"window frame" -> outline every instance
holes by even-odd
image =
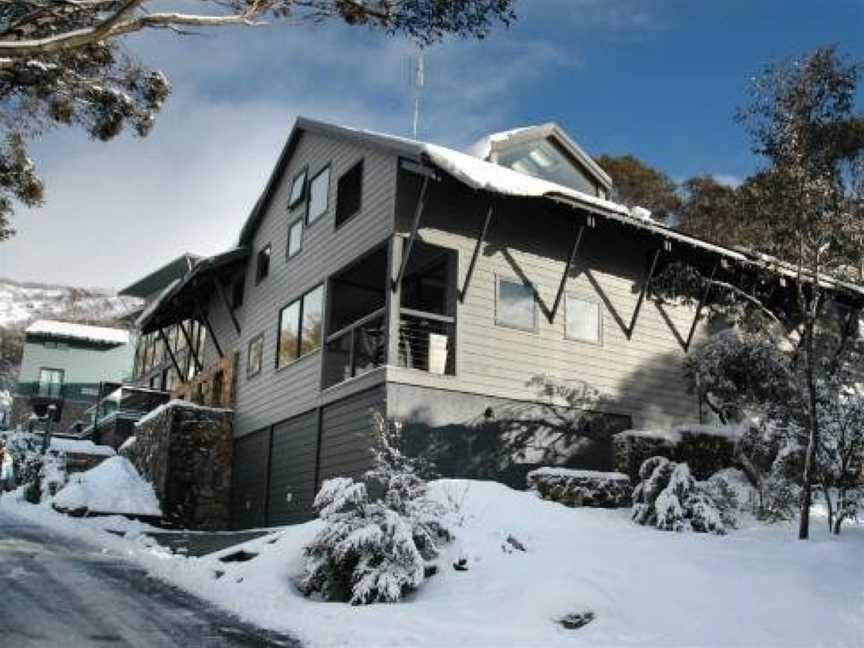
[[[332,174],[332,162],[328,162],[308,180],[308,189],[306,197],[305,224],[308,227],[321,220],[326,214],[329,209],[329,192],[331,184]],[[312,197],[312,186],[317,179],[326,172],[328,176],[327,188],[325,194],[325,200],[324,207],[320,214],[316,216],[314,220],[310,220]]]
[[[247,345],[246,368],[246,376],[247,380],[257,377],[263,372],[263,357],[264,333],[262,332],[252,338]],[[250,360],[251,358],[252,347],[256,342],[260,342],[260,347],[257,356],[257,371],[251,371],[252,365]]]
[[[535,286],[518,278],[495,274],[495,325],[514,330],[533,333],[537,333],[539,329],[539,308],[537,290]],[[532,298],[532,302],[533,324],[531,328],[506,322],[500,319],[500,290],[502,282],[518,284],[531,290]]]
[[[603,347],[604,343],[604,326],[603,305],[596,299],[577,292],[566,292],[564,299],[564,337],[566,340]],[[594,305],[597,310],[597,324],[596,339],[588,339],[568,334],[568,304],[571,299]]]
[[[261,247],[256,255],[255,282],[256,286],[265,280],[269,276],[270,262],[272,259],[272,247],[271,243],[268,243]],[[267,251],[267,259],[268,257],[266,273],[261,276],[261,255]]]
[[[336,205],[334,213],[334,231],[339,229],[347,223],[354,219],[362,211],[363,205],[363,192],[365,176],[365,158],[361,157],[358,161],[351,165],[348,170],[341,174],[337,180],[337,188]],[[342,181],[348,174],[354,171],[359,165],[360,169],[360,182],[357,208],[340,221],[339,218],[339,208],[340,204],[339,197],[339,188]]]
[[[301,204],[302,204],[306,196],[308,188],[308,176],[309,166],[305,164],[293,177],[289,189],[289,193],[287,205],[287,209],[291,210]],[[301,176],[303,177],[303,186],[300,194],[294,201],[292,198],[296,183]]]
[[[300,254],[303,250],[303,242],[306,225],[304,217],[301,216],[290,221],[288,225],[288,231],[286,239],[286,260],[289,260]],[[296,252],[292,253],[290,252],[291,233],[294,227],[300,224],[300,245]]]
[[[323,323],[326,304],[326,294],[323,282],[313,286],[280,308],[278,312],[277,335],[274,364],[276,371],[280,371],[320,351],[325,344]],[[301,353],[303,346],[303,327],[305,312],[305,297],[321,288],[321,304],[322,322],[321,339],[318,346],[314,349],[305,353]],[[298,303],[297,332],[298,330],[296,356],[290,360],[280,365],[280,354],[281,350],[283,313],[288,309]]]

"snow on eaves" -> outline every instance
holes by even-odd
[[[129,331],[124,329],[80,324],[50,320],[36,320],[24,331],[28,334],[46,336],[50,337],[120,345],[129,343]]]

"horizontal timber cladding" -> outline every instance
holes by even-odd
[[[358,477],[371,467],[371,434],[374,423],[373,414],[377,411],[385,415],[385,389],[382,385],[325,406],[322,413],[319,483],[336,476]]]
[[[459,251],[457,289],[467,289],[456,305],[456,375],[447,379],[447,389],[519,400],[538,398],[537,390],[527,383],[536,376],[545,375],[566,383],[582,383],[602,395],[603,404],[598,409],[630,415],[636,427],[655,427],[699,419],[698,401],[688,390],[681,364],[685,356],[684,347],[696,309],[673,304],[659,305],[648,296],[640,306],[639,296],[653,254],[662,246],[661,238],[640,236],[636,231],[598,218],[595,227],[586,227],[557,311],[552,313],[570,252],[585,218],[574,210],[553,210],[540,201],[513,199],[491,203],[489,197],[463,190],[446,179],[431,187],[418,234],[419,241]],[[500,278],[531,284],[537,295],[537,328],[531,332],[496,324],[496,280]],[[601,328],[600,343],[569,339],[566,334],[567,296],[600,305]],[[410,232],[418,181],[402,175],[399,182],[397,229],[404,234]],[[490,203],[494,211],[469,284],[465,281]],[[403,381],[423,385],[444,380],[415,372],[415,378],[406,375]],[[663,262],[677,253],[675,246],[670,252],[661,252]],[[705,330],[700,325],[696,335],[697,344]]]
[[[633,426],[631,417],[625,414],[551,405],[547,403],[512,400],[415,386],[387,383],[388,417],[402,422],[406,454],[426,458],[434,472],[444,477],[452,477],[496,480],[517,488],[525,488],[527,473],[537,467],[550,466],[606,471],[613,469],[612,435]]]
[[[272,525],[288,524],[306,521],[314,516],[312,508],[316,490],[316,463],[318,436],[318,416],[317,409],[283,422],[273,427],[273,435],[269,489],[269,500],[268,523]]]
[[[270,450],[270,429],[267,428],[235,440],[232,480],[231,509],[232,528],[249,528],[267,526],[267,499],[268,465]]]

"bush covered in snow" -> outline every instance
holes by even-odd
[[[633,491],[633,502],[632,519],[640,524],[654,526],[659,529],[680,532],[684,531],[707,532],[721,535],[726,533],[726,526],[733,521],[714,500],[705,486],[693,478],[686,463],[676,463],[660,456],[650,458],[644,462],[640,470],[640,482]]]
[[[397,601],[421,584],[439,553],[439,544],[451,540],[451,532],[446,522],[446,508],[428,497],[422,462],[405,456],[401,451],[401,426],[377,415],[373,435],[373,468],[359,481],[349,478],[337,478],[326,481],[316,497],[314,505],[325,525],[305,549],[306,570],[299,587],[308,595],[318,593],[328,600],[348,601],[353,604]]]
[[[632,486],[630,479],[626,474],[615,472],[605,472],[549,467],[531,471],[527,477],[527,486],[537,492],[542,498],[573,507],[589,507],[612,508],[629,506],[631,498]]]

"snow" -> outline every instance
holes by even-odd
[[[46,508],[0,499],[0,515],[21,515],[135,561],[154,576],[179,585],[258,624],[294,633],[307,647],[417,646],[422,647],[562,646],[712,647],[860,647],[864,631],[862,565],[864,526],[849,526],[839,538],[830,536],[817,515],[809,542],[796,541],[794,525],[757,526],[723,535],[669,533],[631,523],[628,510],[570,509],[491,482],[445,480],[432,483],[432,491],[443,502],[463,502],[454,513],[462,523],[454,529],[458,539],[447,547],[438,572],[404,603],[355,607],[306,599],[291,584],[304,565],[301,550],[321,526],[318,521],[274,530],[272,534],[200,559],[171,554],[133,528],[121,539],[98,530],[109,525],[108,518],[69,519]],[[597,619],[581,629],[569,631],[554,622],[566,614],[592,611]],[[241,549],[259,555],[248,562],[221,563],[218,558]],[[527,552],[503,549],[509,535],[525,545]],[[450,565],[463,557],[469,570],[456,572]]]
[[[110,457],[116,454],[113,448],[109,446],[97,445],[89,440],[51,437],[50,445],[50,449],[55,451],[72,454],[77,454]]]
[[[115,456],[104,461],[94,468],[83,473],[71,475],[68,484],[54,496],[53,504],[60,509],[75,511],[85,509],[89,512],[161,517],[161,509],[152,486],[140,477],[134,467],[125,457]]]
[[[663,429],[641,430],[637,429],[627,430],[617,433],[613,436],[632,437],[639,437],[663,440],[669,443],[676,444],[682,441],[682,433],[690,433],[696,435],[718,436],[734,440],[738,439],[746,430],[746,426],[736,425],[681,424],[673,426],[669,429]]]
[[[36,335],[47,335],[47,336],[86,341],[116,344],[129,344],[129,331],[124,329],[96,326],[49,320],[37,320],[25,329],[26,333]]]

